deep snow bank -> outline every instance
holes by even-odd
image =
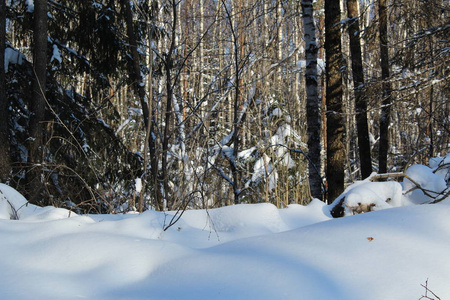
[[[431,195],[447,189],[449,173],[445,162],[450,159],[443,158],[429,167],[417,166],[407,169],[409,182],[359,182],[349,187],[345,194],[348,204],[375,203],[376,209],[392,208],[334,220],[330,216],[330,207],[316,199],[307,206],[293,205],[281,210],[270,204],[235,205],[216,209],[187,211],[175,225],[164,231],[174,214],[150,211],[141,214],[109,215],[77,215],[64,209],[30,205],[22,195],[4,184],[0,184],[0,298],[6,300],[51,299],[93,299],[97,300],[140,299],[296,299],[366,299],[370,300],[389,299],[403,300],[418,299],[426,292],[422,286],[428,279],[428,287],[442,299],[450,299],[450,260],[448,253],[450,246],[450,200],[446,199],[436,204],[412,205],[430,201]],[[412,186],[417,184],[426,188],[427,195]]]

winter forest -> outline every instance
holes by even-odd
[[[7,0],[0,2],[0,298],[5,300],[66,299],[119,300],[205,299],[242,300],[312,299],[353,300],[367,299],[430,300],[450,299],[450,92],[450,2],[446,0]]]
[[[281,208],[293,203],[308,204],[314,197],[332,203],[351,182],[367,178],[373,171],[380,174],[402,172],[411,164],[427,164],[429,158],[443,156],[449,151],[449,43],[450,29],[448,0],[411,1],[400,0],[294,1],[220,0],[80,1],[1,1],[1,102],[0,179],[22,193],[33,204],[68,208],[77,213],[115,213],[130,210],[170,210],[219,207],[232,204],[268,202]]]

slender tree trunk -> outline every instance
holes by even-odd
[[[162,149],[161,174],[161,178],[164,191],[164,195],[163,195],[167,202],[167,208],[171,210],[175,199],[169,199],[168,163],[168,156],[170,133],[170,126],[172,113],[172,104],[174,95],[173,90],[174,86],[172,82],[172,70],[174,61],[173,54],[175,50],[176,38],[177,6],[177,0],[171,0],[172,12],[172,29],[170,43],[168,51],[164,61],[165,74],[166,78],[166,91],[167,95],[165,116]]]
[[[239,183],[241,175],[237,165],[237,159],[239,151],[241,139],[242,120],[240,118],[240,110],[242,103],[242,92],[241,88],[243,85],[243,80],[241,75],[243,59],[245,52],[244,45],[245,41],[244,36],[244,30],[243,7],[242,0],[237,0],[237,4],[235,8],[237,11],[237,20],[236,24],[237,30],[237,37],[236,35],[236,31],[233,31],[234,54],[235,82],[235,92],[233,106],[234,117],[233,126],[233,157],[231,161],[231,168],[233,176],[234,203],[236,204],[240,203],[240,194]],[[229,26],[233,26],[231,22]]]
[[[318,47],[316,42],[315,29],[312,0],[303,0],[301,3],[303,16],[306,63],[305,79],[306,85],[306,100],[308,132],[308,155],[310,159],[309,164],[309,182],[312,197],[317,198],[322,200],[322,180],[320,172],[321,162],[320,151],[321,153],[320,134],[320,115],[319,108],[318,85],[317,62]]]
[[[157,161],[156,148],[153,131],[154,129],[154,121],[150,112],[146,95],[144,81],[141,74],[139,53],[137,49],[138,47],[137,41],[133,26],[133,16],[129,0],[122,0],[122,5],[125,12],[125,19],[127,27],[128,43],[129,42],[132,59],[132,65],[130,69],[130,75],[133,81],[133,87],[139,98],[143,114],[144,123],[146,132],[146,139],[145,152],[144,156],[146,157],[147,143],[150,151],[151,163],[150,165],[151,169],[151,182],[153,186],[156,209],[162,210],[162,197],[158,179],[158,165]],[[141,192],[139,200],[139,211],[143,211],[143,197]],[[149,37],[151,40],[151,31]],[[135,205],[135,203],[131,203],[131,205]],[[146,162],[143,166],[146,167]]]
[[[6,83],[4,59],[5,50],[6,34],[6,1],[0,0],[0,121],[0,182],[6,182],[9,177],[10,169],[11,168],[10,161],[9,125],[8,101],[6,91]]]
[[[343,101],[342,78],[341,67],[342,63],[341,42],[340,19],[340,1],[332,0],[325,0],[325,44],[326,66],[326,84],[327,124],[327,166],[326,171],[328,186],[328,203],[330,203],[342,193],[344,189],[345,146],[344,140],[345,126],[343,111]]]
[[[282,46],[283,39],[282,20],[283,19],[282,14],[282,4],[280,0],[276,0],[276,28],[277,26],[276,39],[277,43],[276,47],[277,53],[276,57],[278,62],[282,61],[283,54],[283,50],[285,50]],[[283,66],[284,65],[280,64],[278,70],[276,78],[277,82],[277,84],[281,86],[283,77]]]
[[[41,173],[42,169],[40,165],[43,161],[44,135],[44,127],[43,122],[45,118],[45,102],[47,56],[47,0],[36,0],[34,3],[34,22],[33,41],[34,45],[33,52],[33,69],[34,75],[31,108],[32,115],[30,119],[30,142],[29,161],[32,166],[29,173],[29,180],[30,185],[29,196],[29,202],[36,204],[42,204],[42,198],[43,184],[41,178]]]
[[[434,127],[435,129],[434,122],[434,104],[433,106],[434,98],[434,86],[433,83],[430,87],[429,96],[429,107],[427,135],[430,139],[428,156],[429,154],[429,158],[434,157],[435,149],[435,141],[433,131]],[[428,45],[430,54],[429,67],[431,71],[435,69],[434,57],[435,57],[434,45],[432,36],[430,35],[428,38]],[[428,20],[427,25],[428,29],[432,27],[432,21]]]
[[[387,160],[389,144],[389,131],[391,100],[391,86],[388,81],[390,76],[389,67],[388,42],[387,29],[387,0],[379,0],[379,28],[380,50],[380,60],[382,75],[383,85],[382,106],[381,111],[380,130],[379,153],[379,173],[387,173]]]
[[[135,90],[139,97],[143,114],[145,127],[148,128],[149,118],[149,111],[147,99],[146,100],[145,85],[143,79],[141,75],[140,62],[140,58],[139,58],[137,41],[133,27],[133,17],[129,0],[122,0],[122,4],[124,8],[125,12],[125,18],[127,29],[128,41],[130,48],[132,59],[132,66],[130,71],[133,82],[133,86]]]
[[[139,196],[138,211],[143,213],[144,205],[144,197],[146,181],[147,176],[148,154],[150,147],[154,145],[154,139],[152,138],[154,135],[152,132],[152,128],[153,120],[150,114],[150,107],[149,110],[149,117],[148,115],[149,123],[147,124],[146,131],[144,147],[144,173],[142,183],[143,183],[141,191]],[[148,32],[148,45],[149,49],[148,54],[148,59],[147,63],[149,70],[148,78],[147,82],[148,88],[148,102],[152,104],[153,94],[153,55],[151,47],[151,43],[153,35],[153,26]],[[154,193],[156,194],[155,200],[158,200],[158,193]],[[150,163],[155,158],[150,157]],[[155,182],[154,188],[158,187],[157,186],[157,182]],[[151,163],[150,167],[153,168],[152,166],[153,164]],[[150,176],[151,179],[154,176]],[[157,205],[154,207],[158,207]]]
[[[350,22],[348,29],[350,40],[350,45],[354,90],[356,113],[356,121],[358,140],[359,155],[361,167],[361,173],[362,179],[367,178],[372,173],[371,156],[367,115],[367,103],[363,93],[364,83],[364,76],[362,64],[361,44],[359,35],[360,29],[359,21],[358,0],[347,0],[347,9]]]
[[[241,27],[243,25],[241,0],[236,0],[237,4],[232,1],[231,13],[224,0],[222,2],[227,17],[227,21],[229,24],[232,37],[231,44],[232,50],[234,78],[235,91],[234,98],[231,102],[233,103],[232,107],[233,115],[233,133],[232,137],[233,149],[233,154],[231,158],[229,158],[230,168],[232,175],[232,183],[234,199],[234,203],[237,204],[240,202],[240,196],[241,192],[239,188],[240,173],[236,163],[240,145],[241,125],[241,121],[239,115],[239,109],[242,102],[241,99],[241,83],[242,78],[240,77],[241,65],[241,61],[244,50],[243,47],[243,31]],[[238,16],[236,21],[233,16]],[[237,10],[237,14],[233,12]]]
[[[205,72],[206,58],[204,54],[204,27],[205,22],[204,17],[205,13],[204,8],[204,0],[201,0],[199,4],[200,6],[200,12],[199,35],[200,39],[199,44],[199,70],[199,100],[203,102],[201,106],[207,106],[207,102],[206,99],[203,99],[205,95],[204,80],[203,72],[204,73]],[[204,117],[204,115],[201,116]],[[203,114],[203,109],[202,112]]]

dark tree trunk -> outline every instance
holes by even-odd
[[[31,164],[31,168],[29,172],[29,200],[31,203],[42,204],[42,192],[44,187],[41,178],[42,166],[39,165],[43,162],[44,134],[44,127],[46,100],[45,96],[46,86],[47,50],[47,0],[35,0],[34,7],[33,58],[33,70],[34,74],[33,87],[33,92],[31,102],[31,109],[32,115],[30,119],[30,143],[29,160]]]
[[[387,31],[387,6],[386,0],[379,0],[379,28],[380,50],[380,60],[382,75],[383,85],[382,106],[381,110],[380,129],[379,152],[379,173],[387,173],[387,160],[389,144],[389,132],[388,132],[390,120],[391,96],[391,86],[388,81],[390,76],[389,67],[388,42]]]
[[[139,53],[137,49],[138,47],[137,41],[133,25],[133,16],[129,0],[122,0],[122,6],[125,12],[125,18],[127,26],[127,30],[128,40],[130,47],[132,59],[132,65],[130,69],[130,74],[133,81],[133,86],[139,98],[143,114],[144,124],[147,132],[146,145],[148,141],[148,145],[150,153],[150,166],[151,170],[150,177],[151,177],[150,181],[153,186],[155,206],[159,211],[163,210],[163,199],[159,185],[158,174],[158,157],[156,153],[156,144],[154,130],[155,121],[154,120],[154,111],[150,116],[150,112],[148,104],[153,99],[147,99],[145,89],[145,85],[141,74]],[[140,196],[139,211],[143,210],[142,196],[141,198]],[[153,69],[151,65],[149,69]],[[146,157],[146,153],[144,153],[144,157]]]
[[[141,75],[140,62],[138,51],[138,47],[136,37],[134,32],[133,23],[133,17],[129,0],[122,0],[122,5],[125,11],[125,17],[127,28],[128,41],[129,43],[132,59],[132,67],[130,72],[133,80],[133,86],[135,90],[139,97],[143,114],[145,127],[146,128],[148,127],[149,119],[149,110],[148,105],[146,99],[145,86]]]
[[[168,157],[170,133],[170,128],[171,118],[173,113],[172,108],[172,103],[174,95],[174,85],[172,81],[172,70],[174,66],[174,57],[173,57],[176,46],[176,36],[177,12],[177,8],[178,2],[174,0],[171,1],[172,15],[173,18],[172,23],[172,28],[170,45],[166,56],[165,57],[164,64],[166,75],[166,91],[167,95],[165,116],[163,136],[162,147],[161,172],[161,177],[164,194],[163,195],[167,202],[167,209],[171,210],[173,208],[174,200],[169,193],[168,162]]]
[[[320,172],[321,164],[321,159],[320,154],[321,150],[320,137],[320,115],[319,108],[318,85],[317,62],[317,58],[318,50],[316,42],[312,0],[303,0],[301,2],[303,17],[305,47],[306,61],[306,69],[305,74],[307,111],[308,139],[309,173],[309,183],[312,197],[317,198],[322,200],[323,196],[322,191],[322,180]]]
[[[370,148],[368,122],[367,119],[367,103],[363,93],[364,83],[364,77],[362,63],[361,47],[359,34],[360,30],[359,19],[358,4],[357,0],[347,0],[347,4],[348,18],[351,19],[348,28],[350,40],[350,46],[354,89],[356,113],[356,120],[358,140],[359,155],[361,167],[361,173],[362,179],[369,177],[372,172],[371,152]]]
[[[340,1],[332,0],[325,0],[325,42],[326,64],[326,84],[327,124],[327,164],[326,171],[328,187],[328,203],[330,203],[344,191],[344,179],[345,149],[344,136],[345,130],[342,97],[343,97],[341,68],[342,64],[341,42],[340,19]]]
[[[237,23],[237,29],[234,24],[232,15],[228,9],[224,1],[222,1],[227,17],[227,21],[230,27],[232,38],[234,57],[235,87],[235,91],[233,105],[233,134],[232,138],[233,148],[233,156],[229,158],[231,174],[233,178],[231,182],[233,188],[234,204],[239,204],[240,202],[241,191],[239,188],[240,172],[237,166],[237,159],[239,151],[242,123],[242,119],[239,112],[242,104],[242,93],[241,88],[244,84],[240,75],[242,67],[242,60],[245,54],[244,43],[245,41],[243,33],[243,20],[242,9],[243,9],[241,1],[239,0],[236,4],[238,22]]]
[[[5,69],[4,60],[6,36],[6,1],[0,0],[0,182],[6,182],[9,177],[10,169],[10,159],[9,128],[8,124],[9,119],[8,106],[8,101],[6,93],[6,86]]]

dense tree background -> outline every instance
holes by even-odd
[[[361,0],[341,3],[340,9],[330,11],[323,1],[196,0],[72,1],[8,1],[2,2],[0,27],[6,34],[0,50],[5,54],[5,66],[0,65],[0,98],[2,122],[0,129],[1,179],[42,205],[65,206],[81,212],[117,212],[129,209],[173,209],[220,206],[235,203],[270,202],[282,207],[290,203],[307,203],[313,196],[320,197],[326,186],[332,192],[327,200],[333,200],[346,183],[366,177],[369,170],[386,172],[401,171],[411,163],[426,163],[429,157],[448,153],[450,142],[449,121],[449,42],[450,30],[448,1]],[[329,69],[343,77],[335,81],[343,94],[331,108],[326,89]],[[325,68],[325,37],[332,39],[340,46],[333,61]],[[339,143],[339,170],[335,169],[330,158],[330,142]],[[339,118],[339,137],[332,133],[330,118]],[[37,113],[35,105],[38,96],[44,111]],[[336,14],[326,25],[325,14]],[[49,11],[42,18],[42,6]]]

